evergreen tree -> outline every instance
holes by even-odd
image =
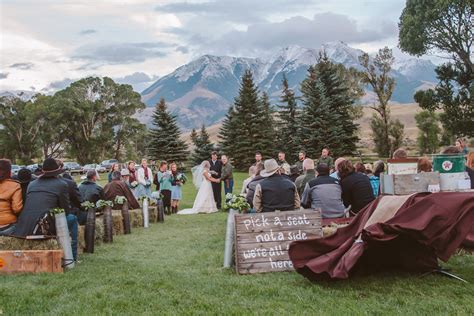
[[[416,124],[419,131],[417,141],[419,149],[420,154],[422,155],[427,153],[431,154],[437,152],[439,147],[440,141],[439,135],[441,131],[439,124],[438,114],[434,112],[425,110],[420,112],[415,115]]]
[[[281,94],[278,115],[278,122],[277,126],[278,130],[278,150],[285,151],[287,160],[291,163],[298,160],[298,151],[302,148],[298,138],[299,132],[299,112],[297,107],[297,103],[294,91],[290,88],[286,77],[284,74],[282,82],[283,89]]]
[[[249,167],[253,162],[255,151],[261,151],[267,157],[273,153],[273,145],[270,143],[276,135],[270,135],[273,130],[273,121],[271,117],[271,108],[268,102],[268,97],[263,96],[259,99],[258,90],[253,80],[252,74],[250,70],[246,70],[242,78],[239,94],[234,101],[234,105],[229,109],[220,131],[222,150],[234,160],[234,166],[238,169],[243,170]]]
[[[182,163],[187,160],[188,152],[186,143],[180,138],[180,131],[177,125],[176,118],[175,116],[170,114],[167,110],[167,106],[163,97],[156,106],[156,108],[153,114],[152,122],[153,126],[149,132],[149,138],[148,153],[151,158],[158,161],[165,160],[169,162]]]
[[[202,125],[201,130],[199,135],[193,128],[191,135],[191,139],[194,146],[194,150],[191,159],[193,165],[198,165],[202,163],[202,161],[209,159],[210,155],[213,150],[213,145],[210,140],[210,137],[204,125]]]

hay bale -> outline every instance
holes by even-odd
[[[141,227],[143,227],[143,219],[142,210],[140,209],[136,209],[132,210],[129,210],[131,219],[131,224],[132,228]]]
[[[156,223],[158,218],[157,207],[155,206],[149,206],[149,222],[152,223]]]
[[[124,234],[124,230],[123,219],[121,212],[121,210],[113,210],[112,213],[112,221],[113,231],[113,235],[120,235]]]
[[[96,218],[95,235],[94,243],[95,245],[96,246],[101,244],[103,240],[104,230],[103,219],[101,218]],[[86,245],[85,244],[85,226],[79,226],[78,233],[78,253],[83,253],[83,251]]]
[[[43,240],[29,240],[12,237],[8,237],[2,236],[0,239],[0,250],[54,250],[61,249],[58,242],[56,238],[47,239]]]

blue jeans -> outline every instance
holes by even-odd
[[[0,228],[0,236],[8,236],[13,234],[15,230],[16,226],[16,224],[12,224],[9,226],[4,228]]]
[[[234,180],[232,179],[227,179],[229,180],[224,180],[224,190],[226,196],[228,193],[232,193],[233,192]]]
[[[66,216],[68,227],[69,232],[71,236],[71,244],[73,256],[73,260],[77,260],[77,256],[78,238],[78,223],[77,216],[73,214],[67,214]]]

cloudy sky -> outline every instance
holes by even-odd
[[[372,52],[386,45],[390,47],[396,46],[398,33],[397,23],[406,0],[202,0],[196,1],[134,0],[0,0],[1,39],[0,90],[30,90],[49,92],[62,88],[73,80],[90,75],[109,76],[119,81],[132,84],[138,90],[181,65],[203,54],[223,54],[236,56],[263,57],[280,47],[291,45],[318,48],[322,43],[342,40],[355,47]]]

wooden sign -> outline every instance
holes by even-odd
[[[235,214],[235,247],[236,269],[239,274],[247,274],[295,270],[289,258],[288,254],[289,244],[294,241],[322,237],[321,218],[320,210],[302,210],[300,211],[294,211],[248,214]]]
[[[435,186],[438,186],[438,190],[439,192],[440,178],[440,174],[437,172],[422,172],[424,173],[410,174],[403,174],[393,175],[381,174],[381,190],[382,194],[407,195],[420,192],[428,192],[433,191]]]
[[[0,274],[27,273],[42,273],[46,272],[53,273],[63,273],[62,263],[63,251],[61,250],[9,250],[7,251],[0,251]]]

